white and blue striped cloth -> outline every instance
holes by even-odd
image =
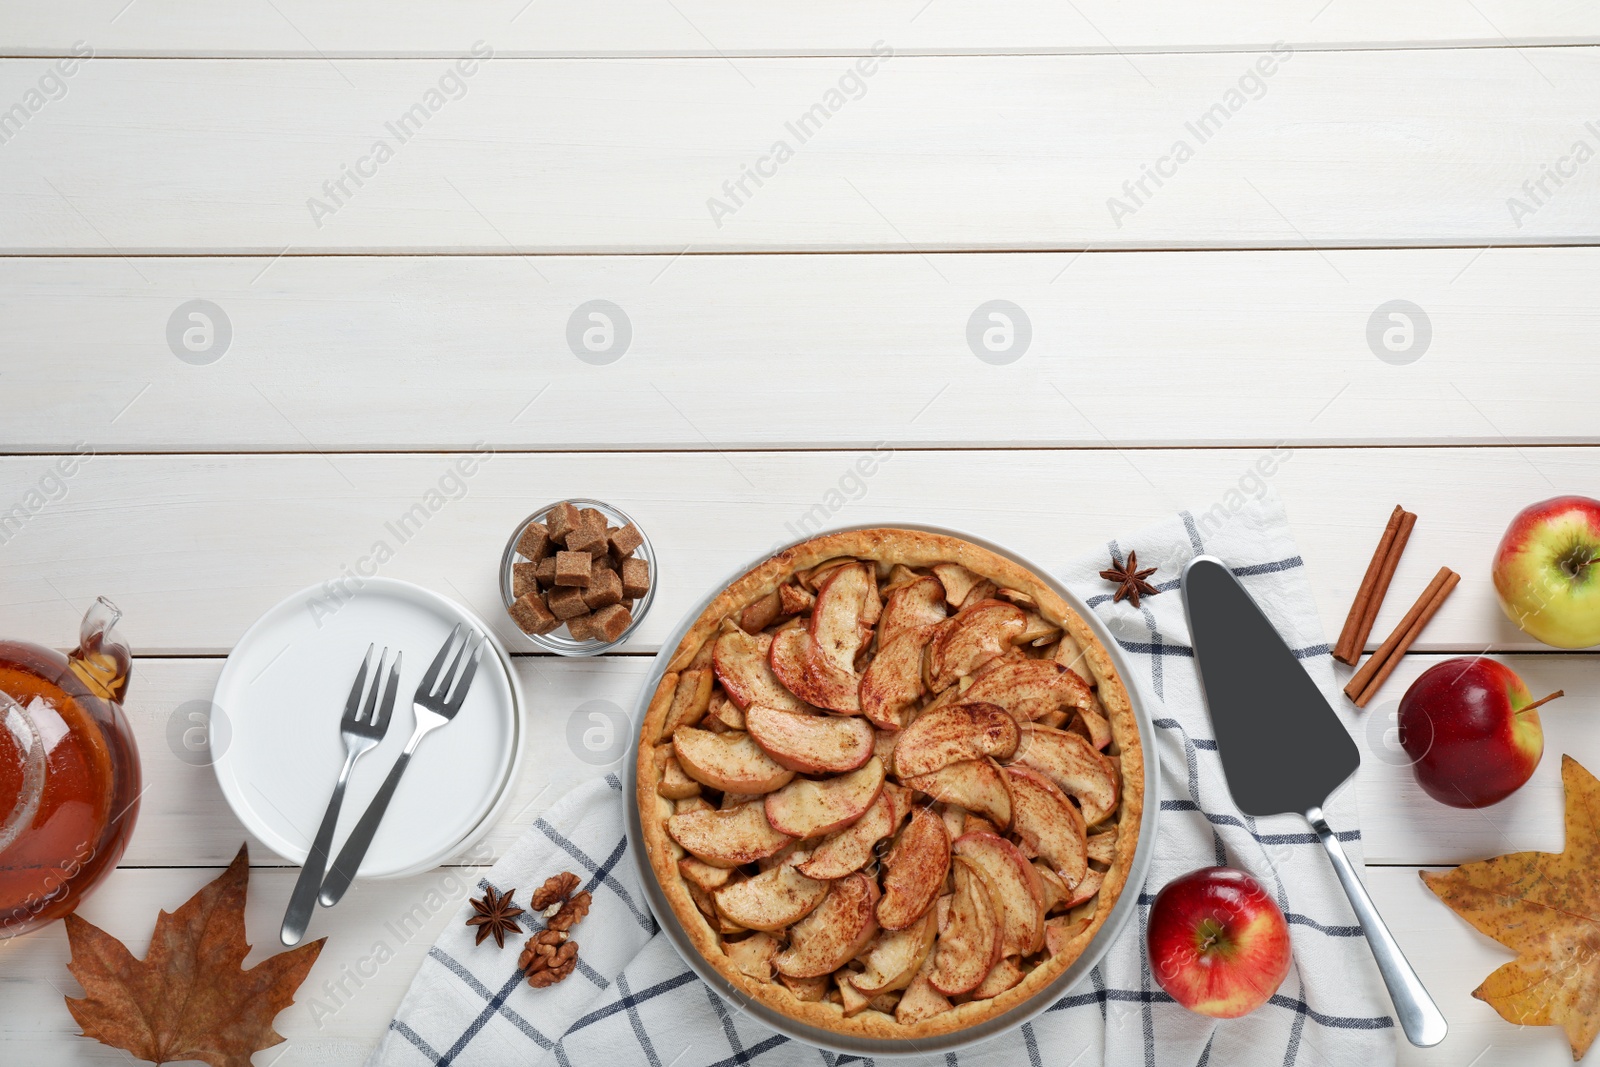
[[[1087,979],[1030,1023],[968,1050],[896,1061],[947,1067],[1233,1066],[1390,1067],[1396,1059],[1390,1006],[1354,917],[1321,848],[1298,815],[1257,819],[1239,814],[1228,794],[1197,680],[1180,595],[1146,596],[1139,607],[1113,601],[1098,571],[1133,549],[1163,594],[1175,594],[1182,565],[1198,553],[1216,555],[1232,567],[1350,726],[1304,571],[1280,506],[1273,499],[1246,505],[1223,521],[1199,524],[1186,512],[1094,552],[1059,575],[1108,626],[1156,727],[1162,796],[1157,849],[1138,912]],[[532,887],[557,870],[575,870],[595,897],[592,912],[573,933],[581,945],[579,972],[550,989],[532,990],[516,970],[517,951],[474,949],[464,910],[432,948],[369,1064],[384,1067],[537,1065],[541,1067],[838,1067],[853,1060],[785,1039],[727,1005],[696,978],[655,926],[626,853],[621,782],[610,775],[575,790],[548,812],[490,872],[481,885]],[[1189,1013],[1158,988],[1146,963],[1145,926],[1152,897],[1169,879],[1213,863],[1248,869],[1269,888],[1290,921],[1295,965],[1271,1003],[1242,1019],[1220,1022]],[[1354,793],[1348,786],[1324,810],[1355,863],[1361,862]]]

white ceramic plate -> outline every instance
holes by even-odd
[[[490,642],[463,707],[452,722],[428,735],[418,746],[357,875],[378,879],[416,874],[446,862],[485,833],[508,797],[523,748],[522,696],[506,651],[480,619],[453,601],[407,582],[376,577],[340,606],[319,586],[300,591],[271,609],[248,630],[226,662],[212,702],[226,720],[226,729],[213,727],[214,765],[224,796],[243,825],[272,850],[298,865],[304,861],[346,754],[339,727],[346,700],[368,644],[403,653],[396,703],[383,743],[357,760],[347,790],[333,847],[340,848],[405,745],[416,723],[411,698],[438,650],[457,623],[478,629]]]

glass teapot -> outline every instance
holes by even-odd
[[[131,671],[131,650],[113,630],[121,612],[103,597],[91,607],[81,623],[79,648],[68,655],[24,642],[0,641],[0,939],[31,931],[74,910],[84,895],[118,864],[134,827],[141,793],[141,771],[134,737],[121,706]]]

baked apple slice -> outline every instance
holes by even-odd
[[[742,881],[731,883],[712,892],[718,912],[724,917],[748,929],[771,931],[781,930],[799,921],[819,905],[828,892],[829,883],[808,878],[789,864],[781,864]]]
[[[903,726],[908,708],[925,693],[924,660],[927,647],[938,632],[940,623],[931,623],[901,631],[885,642],[881,637],[877,653],[865,669],[858,688],[859,706],[863,715],[875,725],[885,730],[898,730]]]
[[[1013,761],[1042,773],[1064,792],[1078,799],[1086,825],[1093,826],[1116,812],[1119,793],[1115,771],[1110,759],[1094,749],[1091,743],[1078,734],[1044,727],[1030,723],[1022,726],[1022,738]]]
[[[953,804],[980,814],[1003,830],[1010,826],[1012,815],[1008,781],[992,759],[982,758],[952,764],[925,775],[901,778],[903,784],[947,804]],[[897,745],[896,758],[898,763],[899,749]]]
[[[753,704],[745,712],[745,725],[749,734],[772,759],[791,770],[808,774],[836,774],[855,770],[872,758],[875,734],[871,724],[861,719],[797,712]]]
[[[883,861],[883,896],[877,911],[878,923],[887,930],[906,929],[930,911],[943,888],[951,860],[950,836],[941,817],[929,808],[924,807],[917,810]]]
[[[664,718],[661,734],[662,739],[670,738],[680,726],[697,724],[704,715],[710,702],[714,678],[712,671],[703,669],[688,669],[678,675],[670,705]]]
[[[947,616],[944,588],[937,578],[921,575],[890,593],[877,627],[879,654],[899,634],[943,621]]]
[[[723,951],[742,973],[760,982],[770,982],[773,977],[773,960],[781,946],[779,941],[768,933],[758,932],[738,941],[724,941]]]
[[[815,602],[814,594],[795,585],[785,584],[778,589],[781,616],[791,616],[809,613],[813,609]]]
[[[836,569],[819,587],[808,627],[820,661],[846,673],[854,674],[857,655],[870,639],[872,632],[871,620],[877,619],[879,608],[875,574],[867,563],[854,563]]]
[[[819,1002],[824,999],[831,984],[831,977],[827,975],[802,978],[793,977],[779,973],[778,979],[796,999],[805,1002]]]
[[[933,987],[925,973],[916,976],[895,1008],[896,1023],[907,1026],[927,1020],[952,1009],[951,1001]]]
[[[808,978],[828,975],[856,956],[878,932],[875,911],[880,893],[875,882],[859,872],[833,883],[823,900],[813,911],[790,928],[788,937],[789,949],[775,958],[774,965],[779,973],[794,978]]]
[[[778,832],[802,839],[832,832],[854,822],[870,808],[884,785],[885,773],[882,763],[874,758],[858,769],[847,774],[822,780],[798,778],[765,798],[766,818]]]
[[[1044,893],[1043,902],[1044,911],[1047,916],[1059,910],[1064,909],[1066,901],[1071,898],[1072,892],[1063,879],[1040,858],[1031,862],[1039,876]]]
[[[680,800],[699,795],[701,791],[700,784],[689,777],[678,762],[670,745],[663,745],[657,747],[656,754],[661,771],[661,780],[657,788],[657,794],[668,800]]]
[[[1046,939],[1046,947],[1050,956],[1054,957],[1064,952],[1075,939],[1088,929],[1091,921],[1089,917],[1072,918],[1063,916],[1047,920]]]
[[[1068,887],[1076,886],[1087,873],[1087,837],[1083,814],[1048,778],[1036,771],[1020,766],[1006,767],[1013,803],[1013,828],[1028,854],[1042,857],[1060,876]]]
[[[713,892],[727,884],[733,873],[730,869],[712,866],[701,861],[691,855],[682,857],[678,861],[678,869],[686,880],[708,892]]]
[[[810,856],[795,865],[803,874],[816,879],[837,879],[862,868],[872,859],[875,845],[881,840],[892,835],[909,812],[910,804],[909,792],[902,787],[886,781],[877,798],[864,814],[849,826],[832,834],[813,850]]]
[[[1013,639],[1023,631],[1026,620],[1024,612],[1013,605],[997,600],[985,600],[961,611],[945,623],[929,647],[927,665],[929,688],[934,692],[941,692],[1013,647]]]
[[[1110,725],[1105,716],[1104,711],[1097,698],[1091,697],[1091,706],[1076,709],[1077,718],[1082,722],[1092,744],[1101,751],[1107,748],[1112,738]]]
[[[959,607],[968,597],[973,588],[980,584],[983,580],[979,575],[956,563],[947,562],[933,565],[930,569],[941,583],[946,603],[953,608]]]
[[[1088,836],[1086,851],[1088,859],[1100,862],[1108,865],[1114,860],[1117,835],[1115,828],[1109,831]]]
[[[794,778],[794,771],[773,760],[749,734],[732,732],[717,733],[692,727],[680,727],[673,735],[674,753],[684,772],[696,781],[719,791],[743,794],[765,794],[785,786]]]
[[[859,694],[860,676],[823,659],[814,640],[804,628],[790,628],[773,634],[768,657],[770,672],[782,686],[799,701],[842,714],[855,715],[861,712]]]
[[[842,1013],[845,1018],[851,1018],[858,1014],[869,1006],[871,998],[859,991],[851,981],[852,971],[842,969],[833,975],[839,994]]]
[[[1071,908],[1087,902],[1099,892],[1104,880],[1105,872],[1090,867],[1083,880],[1073,888],[1065,906]]]
[[[929,774],[952,764],[988,756],[1007,759],[1016,751],[1021,737],[1017,721],[1001,707],[990,703],[962,701],[921,715],[905,728],[894,749],[894,770],[902,779]]]
[[[773,828],[768,821],[762,803],[749,803],[731,809],[686,811],[669,817],[666,822],[667,831],[674,840],[697,858],[715,867],[731,868],[754,862],[779,850],[792,839]]]
[[[933,958],[934,964],[928,976],[931,986],[946,996],[956,996],[970,992],[980,984],[1000,958],[1002,940],[1000,919],[985,880],[968,860],[956,856],[952,861],[955,883],[955,895],[950,907],[947,921],[940,932]]]
[[[1019,723],[1037,720],[1052,712],[1092,708],[1094,700],[1092,692],[1085,681],[1069,669],[1049,660],[1018,656],[994,660],[974,676],[971,685],[960,695],[963,701],[984,701],[1000,706],[1013,715]]]
[[[990,999],[1012,988],[1021,982],[1026,975],[1016,958],[1004,955],[979,985],[971,994],[972,1001]]]
[[[743,709],[757,703],[782,710],[807,711],[813,710],[779,682],[769,667],[769,652],[773,637],[766,634],[753,635],[731,629],[717,638],[714,648],[713,667],[717,678],[730,698]]]
[[[971,863],[984,880],[1000,923],[1000,956],[1028,956],[1043,947],[1045,910],[1044,893],[1038,873],[1016,847],[1003,838],[987,833],[965,834],[951,845],[953,856]]]
[[[722,727],[729,730],[744,731],[746,726],[743,712],[736,703],[727,697],[726,693],[719,690],[714,692],[704,718],[706,728],[711,729],[713,723],[720,723]]]
[[[931,951],[937,934],[936,916],[930,909],[923,917],[904,929],[880,932],[866,950],[864,970],[851,979],[853,986],[868,997],[908,987]]]

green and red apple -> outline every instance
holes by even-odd
[[[1544,740],[1537,707],[1562,694],[1560,690],[1536,702],[1518,674],[1499,662],[1482,657],[1457,657],[1434,665],[1416,679],[1401,700],[1398,719],[1400,741],[1411,760],[1418,783],[1432,798],[1456,807],[1475,808],[1497,803],[1522,786],[1531,776],[1542,755]]]
[[[1580,648],[1600,643],[1600,501],[1580,496],[1561,496],[1531,505],[1518,514],[1507,529],[1496,552],[1492,575],[1500,603],[1507,616],[1533,638],[1560,648]]]

